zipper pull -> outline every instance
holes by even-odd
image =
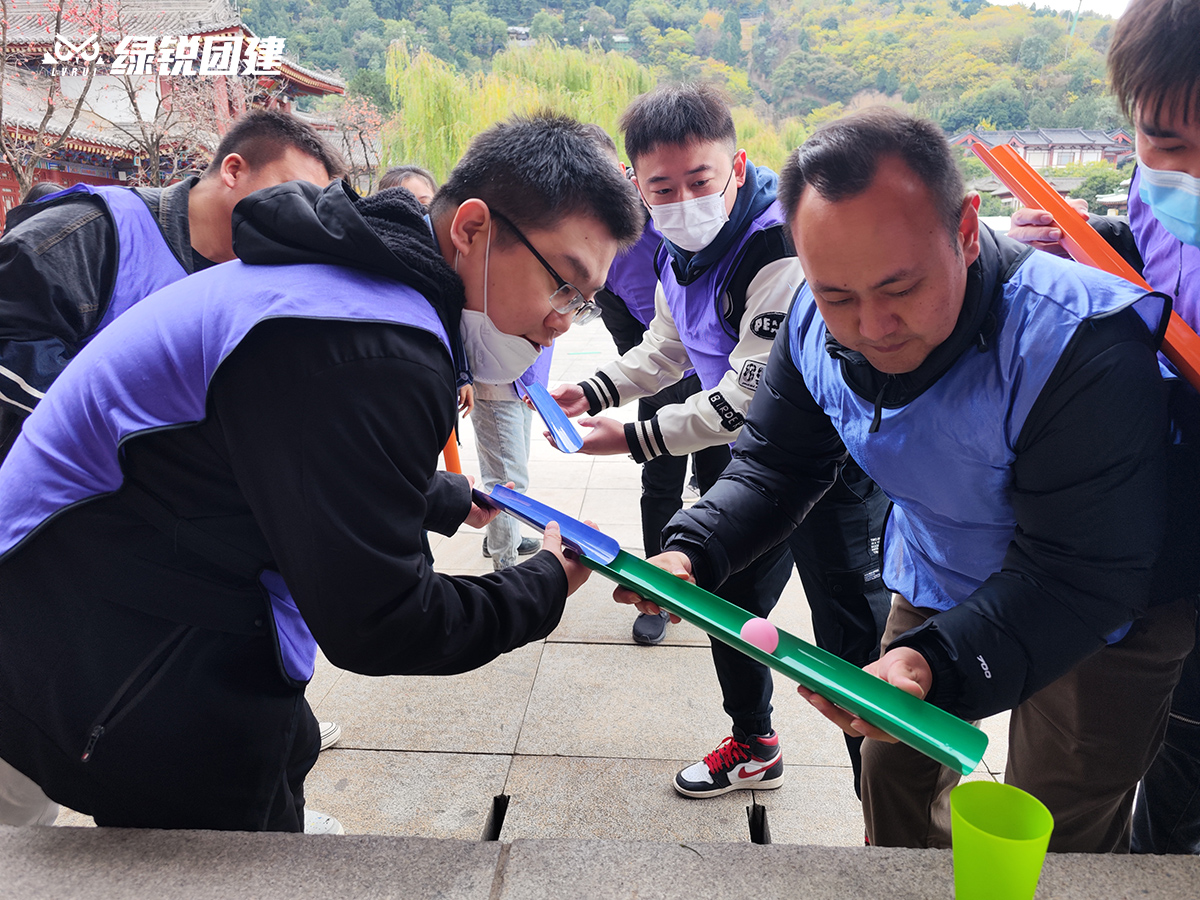
[[[85,763],[89,761],[91,755],[98,740],[104,731],[104,725],[97,725],[92,731],[81,757],[81,761]]]

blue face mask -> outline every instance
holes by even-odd
[[[1140,169],[1139,195],[1166,230],[1183,242],[1200,248],[1200,179],[1183,172],[1157,170],[1149,167],[1139,159]]]

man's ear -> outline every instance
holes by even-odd
[[[248,166],[244,158],[236,153],[230,153],[225,156],[220,165],[219,176],[223,184],[231,190],[236,189],[238,180],[245,175],[248,170]]]
[[[638,179],[636,174],[633,174],[628,177],[630,181],[634,186],[644,207],[648,210],[650,210],[650,205],[642,192]]]
[[[978,212],[981,200],[977,191],[969,191],[962,202],[960,225],[956,237],[967,267],[971,265],[978,259],[980,252],[980,245],[979,234],[980,226]]]
[[[485,202],[474,197],[460,204],[450,224],[450,239],[457,253],[463,257],[468,257],[475,247],[481,246],[480,241],[486,241],[490,230],[491,222],[490,210]]]
[[[739,149],[736,153],[733,160],[733,174],[737,187],[740,188],[744,185],[746,176],[747,155],[745,149]]]

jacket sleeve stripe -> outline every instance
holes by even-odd
[[[0,366],[0,375],[12,381],[24,392],[36,400],[40,400],[45,396],[43,392],[38,391],[16,373],[4,366]]]

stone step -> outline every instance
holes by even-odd
[[[522,839],[510,843],[379,836],[319,836],[226,832],[76,828],[0,827],[0,900],[75,900],[82,897],[109,900],[213,900],[231,898],[262,900],[354,900],[436,898],[447,900],[561,900],[567,898],[652,898],[686,900],[723,896],[826,900],[879,897],[895,900],[948,900],[952,895],[951,851],[712,843]],[[1063,855],[1048,856],[1037,897],[1070,900],[1133,898],[1194,900],[1200,879],[1200,859],[1193,857]]]

